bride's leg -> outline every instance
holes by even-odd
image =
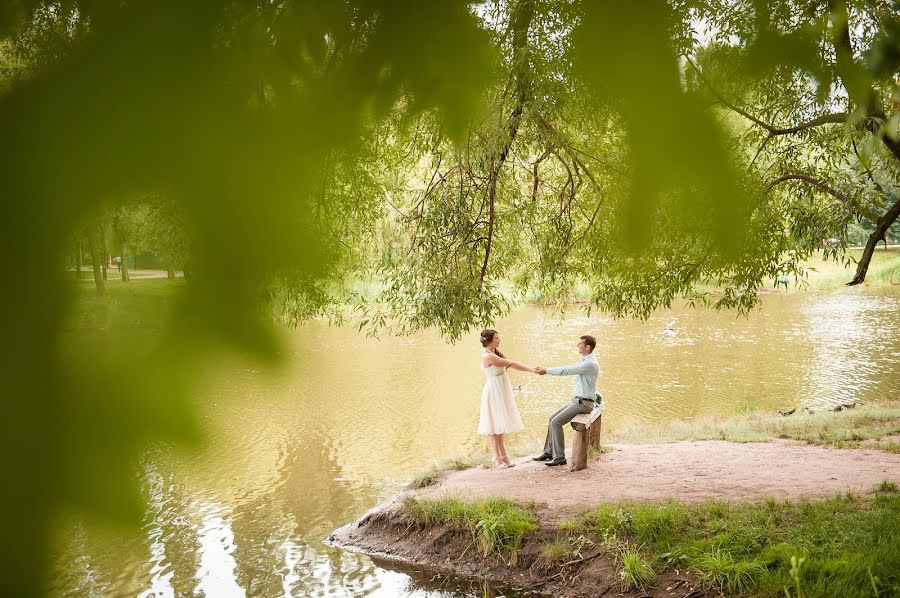
[[[492,434],[487,435],[491,445],[492,460],[492,464],[495,468],[497,464],[499,459],[497,443],[497,439],[496,435]]]
[[[503,434],[497,435],[498,441],[498,449],[500,454],[500,458],[505,465],[509,467],[513,467],[514,466],[511,462],[508,456],[505,445],[505,438]]]
[[[488,435],[491,441],[493,457],[492,458],[492,463],[494,468],[505,468],[507,467],[503,460],[502,445],[502,435]]]

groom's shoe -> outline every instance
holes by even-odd
[[[553,458],[551,454],[547,453],[542,453],[542,454],[536,457],[532,458],[533,461],[551,461]]]
[[[547,466],[557,466],[566,465],[567,463],[566,459],[564,458],[556,458],[544,464]]]

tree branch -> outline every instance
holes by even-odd
[[[766,130],[770,137],[793,134],[812,128],[828,124],[838,124],[847,122],[848,114],[843,112],[822,115],[794,126],[786,128],[778,128],[754,116],[745,110],[730,102],[715,89],[690,57],[683,55],[703,82],[720,103]]]
[[[767,185],[767,191],[779,184],[786,181],[793,180],[799,180],[807,183],[826,193],[827,193],[840,200],[848,205],[852,205],[853,200],[848,196],[841,192],[831,187],[824,182],[809,175],[794,173],[788,173],[777,178]]]

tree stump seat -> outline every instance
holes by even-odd
[[[572,453],[572,459],[571,472],[586,469],[588,449],[592,446],[599,450],[600,446],[600,437],[603,406],[602,404],[588,413],[575,416],[571,422],[575,431],[575,435]]]

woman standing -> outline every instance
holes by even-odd
[[[495,468],[508,468],[513,466],[506,451],[504,438],[505,434],[521,431],[524,427],[513,396],[513,390],[505,369],[510,367],[523,371],[536,372],[538,368],[531,368],[505,358],[499,350],[500,337],[496,330],[486,329],[481,332],[481,343],[484,348],[481,365],[486,377],[485,385],[482,393],[480,417],[478,432],[490,438],[493,454],[493,464]]]

